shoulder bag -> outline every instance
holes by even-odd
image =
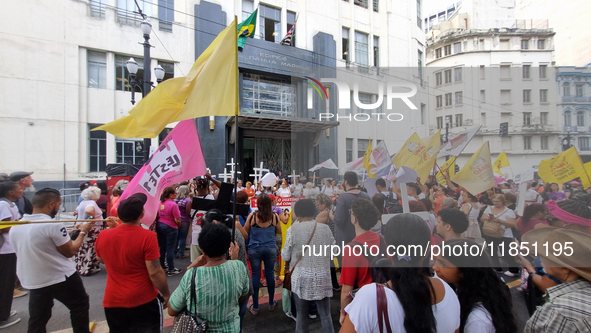
[[[194,268],[192,273],[190,295],[190,302],[184,310],[180,314],[176,316],[173,327],[171,333],[203,333],[207,332],[208,328],[208,321],[200,319],[196,314],[191,313],[189,309],[191,304],[195,304],[195,310],[197,306],[195,286],[195,281],[197,268]]]
[[[502,228],[502,224],[497,222],[494,222],[489,219],[489,220],[484,221],[484,223],[482,229],[482,233],[486,235],[487,236],[494,238],[502,238],[506,230]],[[508,210],[507,208],[499,214],[494,215],[492,216],[497,217],[502,215]],[[491,212],[492,214],[492,210],[491,208]]]
[[[290,290],[291,290],[291,275],[297,265],[302,258],[303,254],[303,252],[299,257],[298,259],[292,267],[290,267],[289,271],[284,274],[283,289]],[[316,228],[318,223],[316,221],[314,227],[314,228],[306,245],[309,245],[315,233]]]
[[[385,320],[386,333],[393,333],[390,325],[389,318],[387,303],[387,298],[384,286],[378,283],[376,285],[377,302],[378,320],[378,325],[380,333],[383,333],[383,324]]]

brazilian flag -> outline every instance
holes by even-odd
[[[253,38],[255,33],[256,27],[256,22],[258,7],[248,18],[239,24],[237,28],[238,32],[238,47],[240,51],[243,48],[247,37]]]

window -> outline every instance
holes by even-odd
[[[105,18],[105,7],[108,3],[108,1],[106,0],[90,0],[89,3],[90,9],[90,13],[92,17],[101,18],[101,19]]]
[[[353,143],[353,139],[349,138],[346,138],[346,163],[348,163],[352,161],[353,160],[352,151]]]
[[[509,50],[510,48],[510,40],[508,39],[501,39],[500,42],[500,49],[503,50]]]
[[[92,129],[102,125],[93,125],[89,124],[89,168],[89,172],[101,172],[105,171],[106,167],[106,131],[90,131]]]
[[[512,121],[511,112],[502,112],[501,115],[501,122],[507,122],[511,127]]]
[[[141,15],[137,14],[138,10],[134,0],[117,0],[117,18],[118,22],[123,24],[138,25],[144,20]],[[147,15],[148,17],[152,16],[152,6],[151,0],[137,0],[138,4],[142,10],[143,14]]]
[[[578,111],[577,114],[577,126],[585,126],[585,112],[583,111]]]
[[[579,150],[583,151],[587,151],[591,150],[589,142],[590,141],[588,137],[582,137],[578,138],[578,145]]]
[[[564,120],[565,126],[572,126],[572,122],[571,111],[566,111],[564,114]]]
[[[437,129],[442,129],[443,127],[443,119],[441,116],[436,118],[437,122]]]
[[[485,40],[483,39],[479,39],[479,45],[478,43],[479,49],[480,50],[484,50],[485,48]]]
[[[511,74],[510,69],[511,71],[511,66],[509,65],[501,65],[500,68],[500,79],[502,80],[506,80],[511,79]]]
[[[368,51],[368,35],[359,31],[355,31],[355,62],[361,65],[369,66]]]
[[[379,38],[378,36],[374,36],[373,39],[373,43],[374,43],[373,47],[374,65],[375,67],[379,67]]]
[[[540,92],[540,103],[547,103],[548,101],[548,90],[546,89],[541,89]]]
[[[421,114],[420,113],[421,119],[421,124],[424,125],[425,123],[425,119],[426,105],[422,103],[421,102],[421,106],[420,110]]]
[[[438,72],[436,73],[435,74],[436,82],[436,86],[438,86],[442,85],[442,72]]]
[[[454,50],[454,54],[461,53],[461,43],[457,42],[459,43],[454,43],[453,46]]]
[[[462,80],[462,69],[461,67],[459,68],[455,68],[454,71],[454,81],[457,82],[461,82]]]
[[[358,153],[357,158],[363,157],[365,153],[369,146],[369,139],[358,139]]]
[[[259,5],[260,29],[261,35],[261,39],[272,42],[280,42],[282,38],[281,29],[281,10],[263,4]]]
[[[296,110],[295,105],[295,86],[291,84],[288,80],[247,73],[243,73],[243,96],[242,113],[257,114],[280,116],[286,116],[291,117]]]
[[[358,95],[359,101],[360,103],[365,105],[370,104],[372,104],[372,96],[371,94],[363,93],[359,92]],[[376,110],[365,109],[357,108],[357,113],[364,113],[369,114]]]
[[[106,89],[106,53],[87,50],[88,76],[88,87],[93,88],[97,88]]]
[[[172,32],[172,24],[174,21],[174,0],[158,0],[158,11],[159,25],[159,29],[163,31]]]
[[[548,136],[541,136],[541,150],[548,150],[548,138],[549,140]]]
[[[442,56],[442,48],[438,48],[435,50],[436,56],[436,58],[441,58]]]
[[[296,18],[296,13],[291,11],[287,11],[286,17],[287,25],[287,31],[289,32],[292,27],[294,26]],[[293,32],[292,30],[291,41],[290,47],[291,46],[295,47],[296,44],[295,41],[296,36],[295,31],[295,27]]]
[[[532,125],[531,124],[531,112],[524,112],[523,115],[523,125],[526,126]]]
[[[545,49],[545,40],[543,39],[539,39],[537,43],[537,47],[540,51],[541,50]]]
[[[368,0],[354,0],[354,4],[356,5],[367,9],[368,7]]]
[[[486,113],[481,113],[480,118],[480,123],[482,126],[486,126]]]
[[[479,73],[480,75],[480,79],[485,79],[485,67],[486,66],[482,65],[481,64]]]
[[[162,81],[168,80],[169,79],[174,78],[174,65],[173,63],[158,61],[158,64],[164,69],[165,73]]]
[[[531,103],[531,90],[527,89],[523,90],[523,103]]]
[[[452,94],[450,93],[446,93],[445,96],[445,106],[451,106],[452,104]]]
[[[418,54],[418,76],[421,81],[422,82],[422,77],[423,79],[422,73],[423,69],[422,62],[422,56],[423,54],[419,49]],[[422,83],[421,84],[422,87]]]
[[[379,12],[379,0],[373,0],[373,11],[378,12]]]
[[[547,65],[540,65],[539,68],[539,78],[541,79],[545,79],[547,78],[546,74],[547,70]]]
[[[246,20],[252,13],[254,10],[254,4],[252,0],[242,0],[242,21]]]
[[[455,104],[458,105],[463,103],[463,92],[461,91],[457,92],[455,92]]]
[[[583,91],[584,87],[583,84],[576,84],[575,89],[575,93],[576,97],[583,97],[584,95]]]
[[[451,128],[453,127],[453,117],[452,115],[449,115],[445,116],[445,118],[446,128],[448,125],[450,129]]]
[[[417,0],[417,26],[420,28],[422,28],[422,22],[421,11],[422,13],[421,6],[421,0]]]
[[[530,49],[529,48],[529,40],[523,39],[521,41],[521,49],[524,50]]]
[[[548,112],[541,112],[540,115],[540,124],[543,125],[547,125],[548,123]]]
[[[438,95],[437,97],[436,95],[436,106],[437,108],[441,108],[443,105],[442,99],[442,95]]]
[[[522,68],[522,78],[525,79],[530,79],[530,73],[531,65],[523,65]]]
[[[500,96],[501,98],[501,104],[511,104],[511,90],[501,90]]]
[[[445,70],[444,72],[445,78],[445,83],[448,84],[446,83],[451,83],[452,81],[452,72],[450,68],[449,70]]]
[[[131,86],[129,81],[129,73],[127,69],[126,64],[130,57],[121,55],[115,55],[115,64],[116,76],[115,89],[123,91],[131,91]],[[136,74],[136,80],[143,78],[143,58],[134,57],[134,59],[138,65],[138,70]],[[136,86],[135,89],[136,92],[141,93],[140,87]]]
[[[122,139],[116,139],[116,163],[135,164],[144,164],[143,153],[143,141],[126,140]]]
[[[444,55],[446,56],[451,54],[451,45],[448,45],[444,46]]]
[[[342,50],[343,54],[342,55],[342,59],[348,61],[349,59],[349,28],[342,27]]]
[[[531,136],[525,136],[523,137],[524,141],[524,150],[531,150]]]
[[[486,103],[486,97],[485,90],[480,90],[480,102],[482,103]]]
[[[457,127],[463,126],[463,115],[461,114],[456,114],[455,117],[455,123]]]
[[[570,96],[570,84],[569,82],[565,82],[564,84],[563,82],[563,95],[566,96]]]

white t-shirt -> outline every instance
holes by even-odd
[[[294,185],[296,184],[292,185],[291,184],[290,188],[292,192],[292,195],[297,197],[301,196],[303,187],[303,185],[301,184]]]
[[[357,292],[354,299],[345,309],[351,321],[355,327],[356,332],[373,333],[379,333],[377,307],[376,285],[373,283],[364,286]],[[460,325],[460,305],[457,297],[455,293],[447,283],[440,279],[445,288],[445,295],[442,301],[432,306],[433,313],[436,320],[436,331],[439,333],[453,333]],[[405,314],[401,304],[395,292],[385,286],[385,291],[387,298],[387,308],[392,332],[405,332],[404,325]],[[386,332],[385,325],[382,332]]]
[[[208,211],[202,210],[200,210],[196,212],[195,216],[192,221],[192,240],[191,244],[194,245],[198,245],[198,237],[201,230],[201,226],[200,224],[201,220],[207,212]],[[204,197],[199,196],[195,196],[195,198],[199,198],[211,200],[215,200],[213,195],[209,194]]]
[[[328,187],[329,186],[324,185],[322,192],[323,193],[330,197],[330,196],[334,196],[335,192],[334,188],[332,186]]]
[[[85,200],[80,203],[76,209],[78,216],[77,214],[77,219],[81,220],[86,219],[86,216],[85,209],[90,206],[94,207],[95,212],[93,218],[94,219],[102,219],[102,212],[94,200]],[[102,225],[102,222],[95,222],[95,225]]]
[[[535,202],[539,203],[543,203],[543,199],[535,189],[531,188],[527,190],[525,194],[525,200],[538,200]],[[534,202],[526,202],[526,205],[529,205],[533,203]]]
[[[493,324],[492,319],[489,312],[483,307],[481,302],[477,302],[467,318],[464,329],[464,333],[495,333],[496,331]]]
[[[65,281],[70,276],[76,272],[75,264],[71,259],[67,258],[58,251],[57,247],[61,246],[69,242],[70,238],[64,223],[40,223],[36,224],[29,224],[12,227],[10,233],[10,239],[18,258],[17,263],[17,274],[24,288],[31,289],[38,289],[59,283]],[[52,218],[45,214],[25,214],[21,220],[41,221],[39,220],[51,220]]]
[[[506,208],[502,214],[497,216],[496,217],[502,220],[506,220],[509,218],[516,218],[514,211],[508,208]],[[501,226],[505,231],[503,235],[504,238],[513,238],[512,228],[507,228],[506,226],[501,224]],[[490,206],[485,209],[484,213],[486,214],[490,214],[492,213],[491,208]]]
[[[8,221],[18,221],[20,218],[20,214],[17,206],[13,202],[9,202],[4,200],[0,200],[0,221],[8,219]],[[4,239],[4,243],[0,249],[0,254],[9,254],[16,253],[11,245],[9,238],[10,231],[3,234]]]
[[[284,188],[280,187],[276,192],[276,195],[280,197],[290,197],[291,195],[291,189],[290,191],[289,187]]]

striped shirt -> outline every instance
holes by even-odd
[[[543,332],[591,332],[591,282],[583,279],[579,279],[574,281],[562,284],[547,289],[548,302],[543,307],[539,307],[532,317],[527,321],[524,333]]]
[[[240,324],[238,300],[242,296],[247,294],[249,289],[249,280],[246,268],[242,262],[238,260],[230,260],[220,265],[212,267],[198,267],[197,270],[195,283],[197,303],[196,310],[194,304],[189,308],[192,312],[197,314],[200,318],[209,322],[209,327],[208,332],[236,332],[240,331]],[[170,306],[176,311],[182,311],[190,302],[190,289],[191,285],[192,269],[187,271],[181,280],[179,287],[173,292],[169,300]]]

